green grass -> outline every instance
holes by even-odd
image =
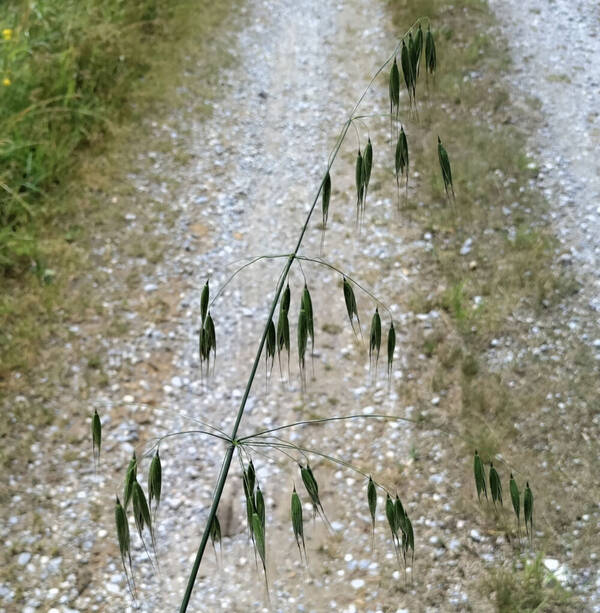
[[[194,3],[189,0],[60,0],[14,0],[1,4],[0,14],[0,121],[0,276],[14,276],[33,269],[43,283],[50,281],[46,271],[52,268],[40,242],[40,234],[57,207],[57,190],[69,181],[82,149],[97,146],[131,110],[136,93],[147,89],[164,43],[176,45],[187,20],[199,25],[199,32],[208,30],[194,17],[189,19],[191,11],[203,15],[219,13],[219,8],[209,10],[207,2]]]
[[[538,554],[533,560],[521,558],[519,568],[515,562],[510,569],[503,568],[491,572],[483,583],[483,587],[495,595],[496,606],[499,613],[525,613],[575,610],[570,605],[570,595],[544,566],[542,554]]]

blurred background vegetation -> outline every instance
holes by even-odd
[[[148,52],[155,41],[169,34],[169,25],[187,1],[183,0],[13,0],[0,4],[0,278],[19,276],[27,269],[45,275],[38,239],[39,231],[57,204],[53,191],[67,180],[77,161],[77,152],[103,138],[115,120],[128,108],[127,103],[131,92],[151,68]]]

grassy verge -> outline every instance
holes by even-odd
[[[535,484],[537,508],[543,516],[535,549],[566,559],[573,544],[571,537],[564,537],[566,527],[575,528],[576,518],[592,506],[593,494],[571,482],[566,468],[572,459],[579,458],[581,479],[592,479],[598,464],[584,439],[561,436],[566,429],[586,428],[593,405],[594,362],[589,350],[576,340],[568,339],[562,357],[577,360],[557,368],[556,362],[540,356],[535,347],[557,343],[551,328],[562,318],[561,304],[578,289],[573,277],[556,266],[557,243],[547,219],[547,204],[535,187],[536,166],[525,154],[526,136],[518,126],[528,121],[522,114],[516,123],[505,76],[510,65],[508,50],[494,33],[494,22],[484,1],[464,0],[452,4],[433,0],[388,4],[398,30],[426,14],[437,29],[439,71],[428,95],[422,94],[419,129],[408,137],[417,167],[430,169],[418,179],[418,191],[402,212],[433,242],[432,257],[422,266],[430,282],[425,290],[413,296],[412,307],[418,314],[436,309],[446,314],[437,327],[422,337],[422,353],[433,361],[432,391],[447,398],[454,424],[473,445],[462,450],[467,458],[477,449],[486,462],[499,453]],[[572,610],[573,598],[554,581],[548,581],[540,561],[520,572],[491,571],[482,588],[499,611]],[[428,137],[439,133],[452,161],[456,206],[447,201],[437,159],[437,143]],[[492,535],[499,528],[509,533],[513,530],[506,516],[484,508],[482,524]],[[580,564],[591,550],[591,539],[579,533]],[[568,415],[548,409],[559,404],[557,398],[572,404],[574,411]],[[463,509],[473,514],[475,505],[464,497]],[[531,331],[537,322],[542,333],[533,341]],[[463,479],[473,479],[467,467]]]
[[[45,0],[34,4],[27,0],[4,3],[0,15],[3,32],[0,54],[2,85],[0,89],[0,132],[2,136],[0,155],[2,186],[0,194],[0,273],[17,274],[33,262],[37,273],[42,279],[47,274],[40,262],[41,256],[37,240],[41,213],[51,213],[54,206],[53,188],[64,183],[73,167],[77,150],[102,138],[129,101],[129,95],[136,83],[150,70],[149,53],[153,40],[162,37],[177,4],[147,0],[130,2],[86,0],[82,2]]]
[[[98,309],[88,285],[100,280],[99,259],[92,256],[93,248],[110,235],[129,230],[122,203],[136,193],[126,173],[140,171],[142,151],[136,151],[142,118],[149,116],[168,124],[168,109],[176,108],[197,120],[210,114],[211,104],[220,89],[216,86],[220,69],[232,59],[225,46],[215,43],[214,33],[231,12],[234,2],[151,1],[98,3],[94,1],[58,3],[49,1],[36,4],[37,10],[21,10],[27,3],[16,2],[3,6],[0,13],[10,32],[1,47],[10,84],[1,88],[0,122],[3,135],[0,151],[3,184],[8,187],[0,197],[0,285],[0,387],[15,383],[22,385],[27,376],[14,380],[15,371],[26,375],[44,360],[44,349],[66,320]],[[152,263],[160,258],[162,246],[138,236],[127,243],[129,252]],[[157,152],[174,148],[173,140],[165,134],[164,140],[148,137],[145,147]],[[186,154],[174,149],[173,164],[185,163]],[[150,207],[166,208],[151,195],[147,200]],[[83,282],[88,272],[99,278]],[[23,168],[29,173],[24,184]],[[27,269],[36,274],[20,274]]]

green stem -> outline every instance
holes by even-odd
[[[273,428],[261,431],[238,439],[239,443],[270,433],[298,426],[309,425],[316,425],[334,421],[347,420],[361,418],[373,418],[382,419],[388,421],[402,421],[415,424],[422,423],[419,421],[421,420],[383,414],[353,414],[355,415],[339,416],[300,421]]]
[[[391,311],[388,306],[369,290],[362,285],[354,278],[339,268],[320,258],[311,257],[302,255],[296,255],[294,259],[298,262],[303,261],[313,263],[327,268],[345,277],[375,302],[388,312],[393,321],[393,317]],[[226,286],[230,284],[236,276],[248,267],[262,260],[272,260],[285,258],[289,258],[291,254],[264,254],[252,258],[247,262],[238,268],[227,280],[219,290],[213,299],[210,304],[212,305],[222,293]],[[399,276],[406,280],[406,276],[399,272]]]
[[[290,255],[283,269],[275,295],[273,299],[249,378],[247,383],[230,437],[231,441],[236,441],[237,434],[251,388],[260,362],[260,358],[265,344],[268,331],[269,323],[272,319],[287,276],[295,257],[299,250],[310,221],[313,212],[315,208],[322,190],[325,179],[324,175],[306,219],[294,250]],[[186,613],[197,574],[209,536],[211,525],[217,510],[230,467],[234,446],[232,444],[227,451],[223,467],[217,485],[203,534],[190,575],[180,609],[180,613]],[[327,170],[329,172],[351,123],[347,121],[335,149]]]
[[[209,536],[211,526],[219,504],[228,474],[234,449],[237,444],[237,434],[247,401],[258,367],[268,332],[269,324],[273,317],[278,301],[291,266],[299,250],[307,230],[311,217],[323,188],[326,176],[333,164],[350,127],[354,115],[377,77],[395,56],[400,46],[398,42],[393,53],[376,72],[351,111],[349,118],[344,124],[328,162],[327,168],[324,174],[299,236],[295,249],[288,259],[283,269],[265,324],[263,332],[235,421],[230,438],[233,443],[228,447],[221,471],[219,476],[210,510],[206,522],[203,534],[189,578],[186,589],[180,608],[180,613],[186,612],[199,568]]]

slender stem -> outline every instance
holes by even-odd
[[[200,434],[210,436],[224,441],[231,444],[231,440],[227,437],[216,433],[203,430],[189,430],[187,431],[179,431],[166,434],[155,438],[150,449],[151,450],[159,446],[162,441],[168,438],[194,434]]]
[[[363,471],[352,464],[340,458],[309,448],[301,447],[289,442],[279,439],[283,442],[278,443],[262,442],[247,443],[246,445],[250,447],[263,447],[275,449],[283,452],[283,449],[292,449],[302,454],[307,459],[306,454],[314,455],[353,471],[364,477],[371,479],[376,487],[389,494],[390,492],[387,488],[373,479],[371,475]],[[297,461],[293,456],[292,460]],[[285,454],[291,457],[290,454]]]
[[[238,439],[239,443],[261,436],[286,429],[292,428],[297,426],[322,424],[327,422],[363,418],[374,418],[383,419],[389,421],[403,421],[415,424],[420,423],[420,420],[396,416],[381,414],[354,414],[356,415],[338,416],[300,421],[269,429],[258,432]]]
[[[230,438],[233,443],[228,447],[215,490],[212,504],[206,522],[203,534],[189,578],[180,609],[180,613],[186,612],[199,568],[209,536],[211,526],[219,504],[228,474],[234,449],[237,445],[237,434],[247,401],[258,367],[272,318],[286,279],[292,264],[299,250],[307,230],[313,212],[316,206],[326,178],[337,156],[351,124],[354,115],[377,77],[396,54],[400,46],[398,42],[393,53],[376,72],[365,89],[353,108],[348,120],[344,125],[334,147],[333,152],[329,159],[327,167],[305,221],[293,252],[289,257],[282,271],[264,328],[263,332],[235,421]]]
[[[246,386],[231,434],[230,439],[236,441],[237,434],[247,401],[258,367],[268,332],[269,324],[272,318],[286,279],[295,257],[299,250],[323,187],[326,175],[324,175],[299,236],[295,249],[288,259],[283,269],[270,309],[248,381]],[[234,444],[228,448],[222,471],[217,484],[214,498],[206,522],[204,531],[190,575],[180,609],[180,613],[186,613],[197,574],[209,536],[211,525],[217,510],[230,467]],[[327,169],[329,171],[340,149],[350,124],[346,123],[335,148]]]
[[[320,258],[311,257],[303,255],[296,255],[294,260],[308,262],[317,264],[327,268],[345,277],[363,292],[389,313],[390,317],[393,319],[390,308],[368,289],[362,285],[354,278],[339,268]],[[213,302],[221,295],[224,288],[241,272],[246,268],[261,260],[271,260],[285,258],[289,258],[291,254],[264,254],[252,258],[233,273],[219,290],[213,299]],[[405,280],[407,280],[406,276],[399,272],[399,276]],[[305,276],[302,271],[303,277]]]

